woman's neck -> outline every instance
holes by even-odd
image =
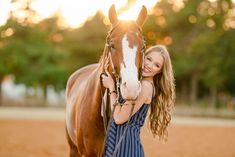
[[[143,80],[149,81],[153,83],[153,77],[143,77]]]

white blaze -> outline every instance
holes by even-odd
[[[127,83],[129,87],[134,87],[135,89],[137,85],[138,87],[138,71],[135,63],[136,59],[137,47],[136,45],[131,48],[129,47],[129,43],[127,39],[127,35],[124,35],[123,40],[122,38],[122,43],[123,59],[123,63],[121,63],[121,71],[122,83],[126,82]]]

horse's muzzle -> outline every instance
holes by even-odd
[[[120,85],[120,89],[122,94],[122,97],[127,100],[136,100],[141,90],[141,85],[140,81],[136,81],[138,82],[133,83],[135,82],[125,82]]]

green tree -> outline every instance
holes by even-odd
[[[105,39],[108,31],[108,27],[103,23],[104,16],[99,12],[92,18],[87,20],[82,27],[69,31],[64,37],[63,45],[69,53],[68,60],[66,64],[69,68],[70,73],[74,72],[77,69],[85,65],[98,62],[101,55],[105,45]]]
[[[2,48],[2,50],[8,59],[8,62],[11,63],[11,69],[9,69],[7,74],[14,74],[16,83],[23,83],[27,87],[42,87],[44,90],[44,101],[46,100],[47,92],[47,86],[52,85],[55,89],[59,90],[64,89],[66,79],[68,76],[67,68],[60,63],[64,62],[65,54],[64,50],[55,46],[62,40],[60,40],[62,31],[59,28],[57,24],[57,18],[53,17],[45,20],[37,24],[33,24],[31,21],[30,16],[23,20],[19,22],[15,17],[11,16],[7,23],[3,28],[7,30],[11,29],[13,33],[5,38],[6,42]],[[30,15],[34,16],[34,12],[28,7],[31,4],[27,3],[27,7],[22,9]]]
[[[228,12],[233,8],[231,0],[220,0],[212,2],[205,0],[198,1],[182,1],[182,5],[180,6],[172,1],[162,1],[157,4],[155,8],[152,16],[150,16],[150,22],[148,22],[145,29],[150,44],[160,43],[168,45],[172,58],[176,76],[177,84],[177,89],[180,90],[181,97],[184,101],[188,99],[190,104],[194,104],[198,97],[198,92],[199,82],[203,82],[203,87],[210,89],[212,104],[215,104],[215,99],[217,91],[217,88],[221,88],[224,83],[225,78],[226,78],[221,69],[222,60],[220,56],[225,52],[221,51],[224,45],[218,44],[220,38],[226,31],[224,27],[225,22],[228,18]],[[208,81],[212,79],[214,81]]]
[[[25,61],[18,58],[21,57],[16,53],[17,49],[17,45],[15,48],[9,46],[11,42],[11,39],[13,35],[15,32],[15,28],[20,29],[22,28],[16,20],[17,19],[11,18],[13,19],[9,19],[5,25],[0,27],[0,35],[1,33],[0,40],[0,81],[0,106],[2,102],[2,82],[5,76],[11,74],[12,74],[13,71],[17,71],[19,70],[18,63],[21,62],[23,63]],[[9,48],[14,49],[14,51],[8,51]],[[12,27],[13,26],[15,27]]]

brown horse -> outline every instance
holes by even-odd
[[[67,137],[70,147],[70,157],[96,157],[101,156],[103,143],[104,143],[105,133],[103,121],[101,115],[101,104],[102,100],[101,91],[104,91],[104,87],[101,86],[100,81],[100,76],[104,69],[104,65],[109,61],[109,71],[120,77],[120,90],[124,99],[136,99],[140,91],[140,78],[143,61],[143,50],[145,46],[141,30],[141,28],[147,16],[147,9],[143,6],[136,21],[118,21],[117,14],[114,5],[109,8],[109,19],[112,25],[111,31],[109,32],[104,50],[103,55],[99,63],[86,66],[78,70],[71,75],[68,81],[66,89],[66,101],[67,105],[66,110],[66,125]]]

